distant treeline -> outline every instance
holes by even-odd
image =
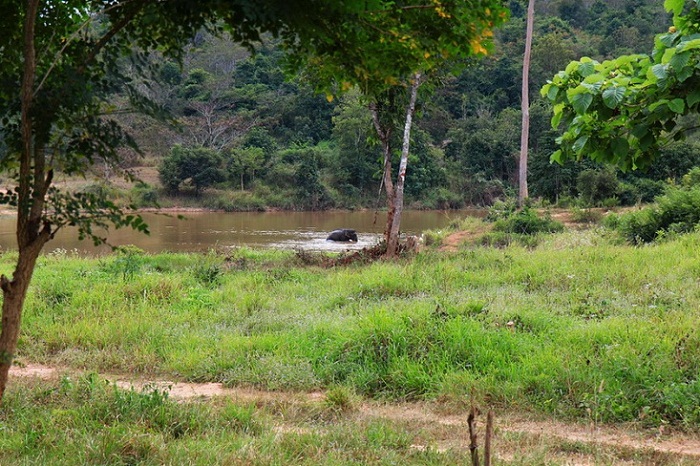
[[[284,71],[284,54],[271,39],[258,47],[255,56],[229,40],[202,33],[194,38],[182,65],[153,56],[153,81],[146,83],[155,102],[174,119],[176,126],[168,126],[133,115],[123,117],[152,165],[159,168],[161,186],[140,187],[149,199],[166,194],[199,198],[206,206],[231,210],[359,208],[380,205],[381,155],[369,113],[359,94],[352,91],[334,101],[314,92],[313,81],[308,75],[287,76]],[[470,205],[486,205],[515,193],[520,135],[520,92],[525,30],[525,1],[510,1],[511,19],[497,34],[495,50],[490,56],[466,63],[459,76],[445,74],[430,82],[420,102],[407,178],[406,193],[410,208],[458,208]],[[552,165],[548,159],[556,147],[557,132],[551,129],[549,105],[538,94],[542,85],[570,61],[587,55],[599,60],[628,53],[649,53],[655,34],[663,31],[671,19],[663,12],[663,3],[655,0],[560,0],[537,3],[531,70],[530,195],[548,202],[611,205],[650,201],[671,180],[676,180],[700,163],[700,148],[692,137],[667,148],[653,170],[643,173],[621,173],[589,162]],[[144,162],[134,159],[125,163],[136,165]]]

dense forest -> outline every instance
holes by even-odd
[[[147,167],[135,173],[151,173],[128,194],[138,205],[159,202],[163,205],[189,203],[225,210],[364,208],[381,206],[381,152],[369,111],[360,94],[351,89],[337,100],[315,92],[312,75],[286,73],[285,53],[271,37],[257,46],[255,54],[225,38],[202,32],[193,38],[182,64],[151,55],[152,78],[141,83],[154,104],[162,109],[163,121],[155,121],[124,110],[117,117],[130,130],[144,154],[124,154],[124,168]],[[435,75],[421,90],[406,182],[407,205],[412,208],[455,208],[487,204],[516,194],[520,128],[520,98],[525,29],[526,2],[512,0],[510,20],[496,33],[494,50],[488,56],[459,64],[460,73]],[[669,184],[700,163],[700,146],[691,137],[665,148],[659,161],[650,171],[622,173],[587,161],[562,165],[549,163],[558,133],[550,126],[551,108],[538,92],[547,80],[573,60],[586,55],[598,60],[631,53],[650,53],[655,34],[663,31],[670,22],[661,2],[653,0],[537,0],[530,77],[531,110],[530,115],[529,180],[530,196],[546,204],[627,205],[650,201]]]

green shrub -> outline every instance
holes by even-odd
[[[223,163],[221,154],[211,149],[200,147],[188,148],[178,145],[171,147],[170,153],[164,158],[159,168],[159,178],[166,190],[172,193],[177,193],[182,184],[188,182],[197,194],[204,188],[211,186],[226,179],[226,174],[222,167]]]
[[[208,261],[204,261],[195,265],[192,270],[194,278],[201,284],[207,287],[214,287],[220,284],[223,273],[223,270],[221,264]]]
[[[619,199],[617,196],[614,196],[606,198],[599,202],[600,207],[610,208],[618,206],[621,204]]]
[[[612,197],[616,195],[619,187],[619,182],[614,171],[610,170],[585,170],[578,175],[577,180],[577,188],[582,198],[590,204],[599,204],[604,200]]]
[[[692,231],[700,221],[700,186],[688,190],[680,189],[672,189],[668,191],[666,195],[657,198],[660,224],[661,228],[665,229],[674,224],[678,224],[676,227],[677,232],[685,232]]]
[[[536,211],[526,207],[526,208],[514,213],[506,218],[496,221],[494,225],[494,230],[509,233],[528,235],[540,233],[550,233],[563,231],[564,227],[560,222],[555,221],[547,214],[544,218],[540,218]]]
[[[114,198],[118,196],[119,190],[113,186],[107,183],[95,183],[83,187],[80,192],[93,195],[99,198]]]
[[[131,201],[136,207],[157,206],[158,202],[158,191],[152,186],[143,182],[139,182],[131,189],[130,194]]]
[[[494,222],[498,220],[505,219],[511,216],[516,213],[517,209],[517,200],[510,198],[505,200],[497,200],[488,210],[485,220],[492,222]]]
[[[620,222],[621,216],[613,212],[611,212],[606,215],[602,217],[602,225],[606,228],[614,230],[618,229],[620,226]]]
[[[203,205],[207,208],[215,210],[220,210],[228,212],[255,211],[264,211],[267,204],[266,201],[255,194],[245,191],[230,191],[212,196],[206,196],[203,200]]]
[[[661,227],[657,210],[651,207],[642,210],[629,213],[622,216],[619,221],[619,229],[627,241],[634,244],[638,244],[653,241]]]
[[[116,248],[115,255],[113,260],[104,264],[103,267],[106,272],[116,275],[121,275],[124,281],[130,280],[136,275],[141,272],[145,262],[144,254],[143,250],[133,245],[127,245]]]
[[[687,174],[682,177],[682,183],[683,187],[687,188],[691,188],[700,185],[700,167],[695,167],[690,170]]]
[[[442,187],[440,187],[428,192],[425,196],[423,202],[424,208],[431,209],[439,209],[443,210],[450,209],[458,209],[464,207],[464,201],[461,195]]]
[[[646,203],[652,202],[658,196],[662,195],[668,184],[662,181],[658,181],[645,178],[635,179],[633,184],[637,191],[639,196],[639,202]],[[624,206],[632,204],[626,204],[622,202]]]
[[[700,222],[700,187],[690,189],[670,188],[665,195],[657,198],[657,205],[635,212],[624,215],[621,220],[620,229],[624,237],[630,242],[636,244],[653,241],[658,237],[660,232],[686,233],[694,230]]]
[[[620,182],[618,187],[616,195],[620,205],[625,205],[627,206],[634,205],[641,201],[641,193],[639,188],[634,184],[624,182]]]
[[[423,232],[423,241],[425,246],[439,246],[447,235],[449,233],[444,230],[427,230]]]

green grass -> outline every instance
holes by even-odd
[[[331,410],[311,406],[304,408],[304,416],[316,415],[316,420],[300,421],[287,432],[273,427],[275,409],[253,405],[237,404],[223,400],[206,402],[178,403],[168,398],[167,392],[153,390],[142,393],[119,390],[93,374],[76,380],[65,377],[56,382],[15,387],[7,393],[0,415],[0,464],[70,466],[78,464],[93,465],[288,465],[399,464],[418,465],[465,464],[467,453],[451,452],[421,451],[411,448],[411,435],[399,426],[393,426],[383,421],[345,422]]]
[[[609,422],[638,421],[651,427],[667,423],[693,431],[700,425],[700,333],[697,324],[700,311],[700,235],[694,234],[653,246],[637,247],[620,245],[597,230],[546,235],[536,247],[474,248],[450,255],[426,251],[409,260],[325,269],[301,265],[293,253],[241,250],[231,256],[175,254],[116,256],[93,260],[63,255],[47,256],[40,260],[25,311],[19,359],[106,372],[126,372],[188,380],[254,385],[271,389],[312,389],[343,386],[356,395],[397,400],[441,398],[459,404],[477,403],[545,412],[562,418]],[[0,270],[9,272],[13,254],[1,257]]]

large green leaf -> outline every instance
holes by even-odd
[[[688,64],[691,54],[688,50],[684,52],[676,53],[671,58],[669,62],[671,67],[678,72]],[[673,48],[668,50],[674,50]]]
[[[560,150],[556,150],[550,157],[550,162],[563,163],[562,151]]]
[[[576,113],[581,114],[585,113],[588,108],[591,104],[593,99],[592,95],[588,93],[579,93],[574,95],[570,98],[572,107]]]
[[[595,71],[595,63],[592,61],[588,61],[586,62],[582,62],[578,67],[578,72],[579,72],[581,76],[586,77],[594,73]]]
[[[684,100],[680,98],[676,98],[668,102],[668,107],[674,112],[680,114],[684,113],[685,109],[685,100]]]
[[[650,104],[647,108],[649,112],[653,112],[654,111],[658,108],[662,106],[668,106],[668,99],[660,99]]]
[[[572,149],[576,152],[580,152],[585,146],[589,139],[589,135],[585,135],[580,137],[576,140],[572,146]]]
[[[700,89],[694,89],[686,98],[687,106],[690,107],[694,107],[699,101],[700,103]]]
[[[659,80],[663,80],[667,79],[668,76],[667,65],[662,64],[658,64],[651,67],[650,71],[653,76]],[[647,77],[651,78],[651,76],[647,75]]]
[[[606,106],[612,109],[617,107],[623,100],[625,96],[626,92],[626,87],[614,87],[604,90],[602,96],[603,96],[603,100]]]
[[[612,140],[611,145],[612,150],[616,156],[621,157],[626,157],[629,151],[629,144],[628,140],[624,138],[619,137]]]
[[[670,48],[666,49],[662,56],[661,63],[669,63],[671,60],[676,54],[676,48]]]
[[[688,40],[680,43],[677,47],[677,52],[682,52],[696,49],[700,48],[700,38],[695,38],[697,39]]]

